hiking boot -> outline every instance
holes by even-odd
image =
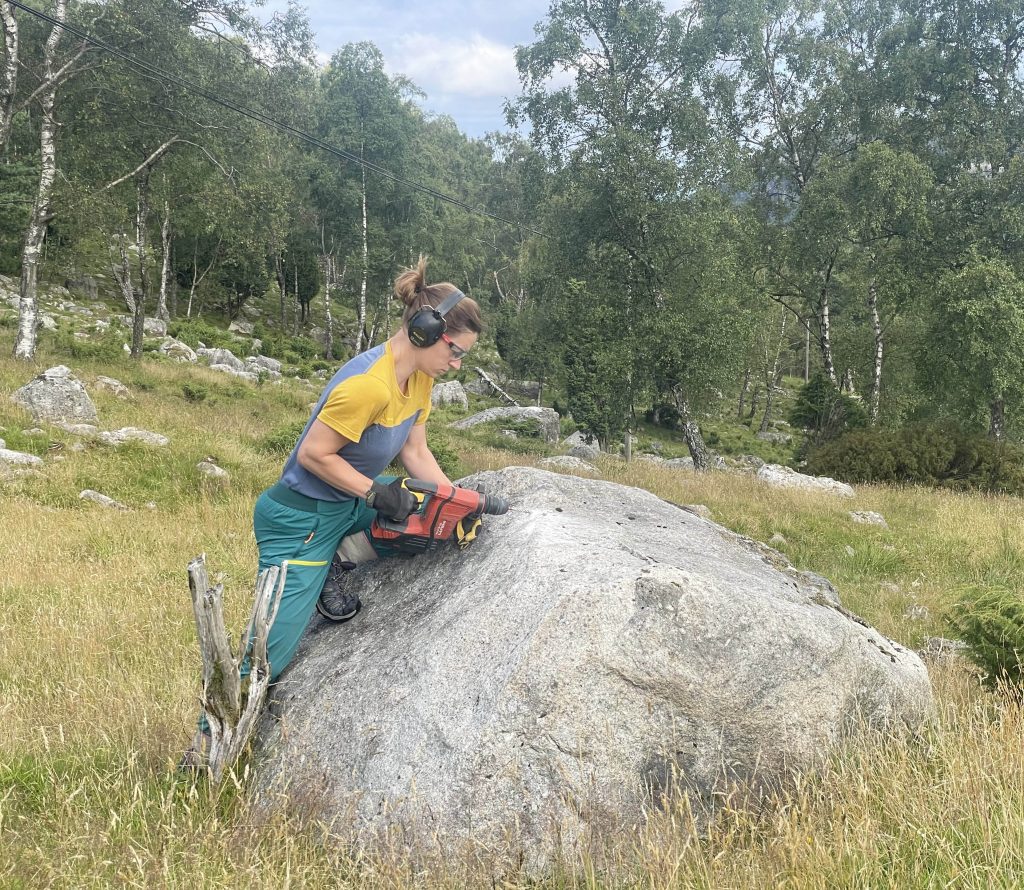
[[[316,608],[320,615],[333,622],[343,622],[355,617],[361,607],[361,602],[355,591],[345,590],[348,572],[355,567],[354,563],[340,560],[336,554],[330,566],[326,581],[316,604]]]
[[[197,775],[207,770],[209,766],[209,757],[212,744],[212,737],[209,730],[198,729],[193,740],[180,759],[177,768],[178,773]]]

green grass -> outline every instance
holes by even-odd
[[[169,446],[105,448],[46,426],[43,435],[24,433],[35,424],[8,396],[41,369],[67,361],[46,338],[34,367],[9,360],[13,330],[0,329],[0,434],[10,446],[45,456],[42,475],[1,480],[0,523],[7,532],[0,563],[0,887],[531,887],[535,888],[604,887],[1014,887],[1024,871],[1024,723],[1019,700],[984,686],[969,665],[933,670],[939,720],[923,738],[869,741],[842,752],[820,774],[803,776],[784,795],[758,811],[726,807],[705,835],[693,835],[685,811],[656,812],[637,831],[596,839],[594,848],[539,880],[511,870],[495,875],[488,864],[354,845],[346,826],[325,827],[299,809],[264,818],[254,814],[245,772],[216,792],[175,779],[172,769],[195,719],[199,665],[184,565],[201,551],[225,583],[228,624],[238,629],[249,607],[255,558],[250,516],[255,495],[274,480],[318,390],[297,381],[255,387],[194,366],[82,357],[69,363],[93,394],[104,429],[133,425],[168,435]],[[698,474],[601,457],[597,462],[605,479],[644,488],[678,504],[705,503],[720,524],[761,541],[783,534],[779,547],[798,568],[816,571],[835,582],[845,605],[893,638],[915,648],[928,635],[954,635],[949,613],[965,588],[1020,590],[1024,529],[1024,507],[1019,499],[916,489],[859,486],[855,500],[767,488],[749,476],[721,473]],[[514,451],[485,434],[445,429],[461,413],[439,408],[430,433],[462,471],[535,463],[550,449]],[[208,455],[232,474],[228,488],[207,488],[194,467]],[[128,513],[111,512],[78,500],[81,488],[95,488],[133,507]],[[117,377],[133,391],[129,402],[90,388],[98,373]],[[851,509],[881,511],[890,528],[855,524]],[[644,429],[671,456],[681,440]],[[766,454],[755,447],[742,428],[734,431],[743,452]],[[905,614],[914,603],[929,609],[925,621]]]

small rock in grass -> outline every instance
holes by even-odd
[[[127,511],[129,508],[125,505],[105,495],[93,490],[86,489],[79,493],[79,499],[91,501],[105,507],[122,511]]]
[[[908,606],[904,613],[905,617],[913,621],[922,621],[927,620],[930,616],[929,610],[924,606],[916,603]]]
[[[880,513],[872,511],[851,511],[849,514],[850,518],[855,522],[863,524],[873,524],[878,525],[884,528],[889,528],[885,519]]]

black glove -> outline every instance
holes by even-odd
[[[366,498],[367,506],[377,511],[385,517],[397,521],[403,521],[418,508],[419,502],[415,495],[403,486],[403,478],[397,478],[389,484],[374,481]]]

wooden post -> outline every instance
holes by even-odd
[[[206,768],[212,784],[216,785],[245,749],[253,733],[270,684],[271,668],[267,654],[268,635],[276,617],[287,574],[287,561],[279,568],[274,566],[260,573],[256,585],[253,609],[245,631],[241,638],[238,658],[233,656],[223,617],[223,585],[209,586],[205,557],[204,553],[189,562],[188,573],[202,662],[202,687],[201,702],[210,728],[211,740]],[[250,669],[245,690],[238,671],[248,651]]]

